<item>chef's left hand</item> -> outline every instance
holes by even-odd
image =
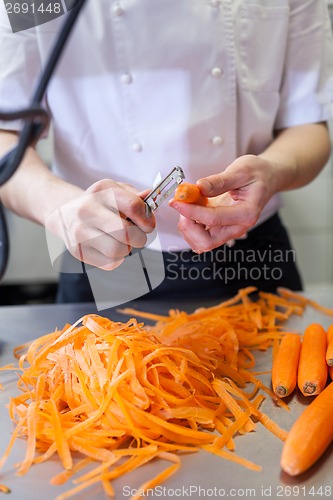
[[[207,206],[202,206],[180,202],[170,201],[170,206],[180,212],[180,218],[178,227],[181,234],[195,252],[200,253],[213,249],[229,241],[244,236],[247,232],[257,221],[265,205],[274,192],[274,166],[271,162],[254,155],[245,155],[235,160],[224,172],[198,180],[197,185],[203,195],[209,198]]]

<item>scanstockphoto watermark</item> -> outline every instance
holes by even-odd
[[[216,487],[206,488],[195,485],[188,486],[183,486],[176,488],[169,488],[165,486],[156,486],[153,490],[152,488],[144,489],[136,489],[129,486],[123,486],[123,497],[128,498],[135,496],[145,498],[188,498],[192,497],[197,498],[220,498],[231,497],[235,498],[245,497],[249,497],[255,498],[257,493],[255,488],[232,488],[228,489]]]
[[[126,486],[123,487],[123,497],[127,498],[133,496],[145,498],[191,498],[248,498],[307,498],[326,497],[331,497],[333,489],[331,485],[324,484],[315,486],[310,484],[308,485],[269,485],[259,485],[255,488],[251,487],[240,488],[232,488],[209,487],[205,488],[195,485],[183,486],[176,488],[169,488],[165,486],[156,486],[153,490],[152,488],[144,489],[137,489]]]
[[[74,7],[78,0],[33,0],[27,1],[3,0],[5,8],[13,33],[39,26],[51,21],[63,15]]]
[[[281,250],[270,247],[263,249],[235,249],[224,246],[215,250],[206,252],[202,254],[196,254],[186,250],[179,252],[172,248],[170,249],[165,263],[168,279],[173,280],[212,280],[216,279],[220,280],[226,284],[232,281],[241,279],[254,281],[267,280],[273,280],[277,281],[281,279],[283,275],[283,266],[289,262],[295,262],[296,258],[295,250],[291,249]]]

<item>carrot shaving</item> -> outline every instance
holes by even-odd
[[[154,478],[146,482],[139,487],[139,492],[131,498],[133,500],[139,500],[143,497],[145,492],[154,488],[163,482],[176,472],[180,467],[180,460],[177,456],[178,460],[175,464],[170,466],[166,469],[160,473]],[[164,458],[163,454],[158,454],[159,458]]]
[[[6,494],[11,493],[11,492],[10,488],[3,484],[0,484],[0,491],[1,493],[5,493]]]
[[[234,454],[236,436],[251,432],[260,424],[284,441],[287,433],[259,409],[265,399],[264,393],[278,405],[288,409],[287,405],[248,370],[255,366],[253,351],[275,347],[284,334],[282,323],[293,314],[301,314],[307,305],[322,308],[292,292],[281,290],[279,296],[259,292],[254,300],[251,295],[257,289],[249,287],[242,290],[233,298],[211,307],[198,309],[191,313],[174,309],[167,315],[159,315],[128,309],[121,311],[155,322],[149,326],[132,319],[125,323],[113,321],[94,314],[84,316],[76,322],[18,347],[15,351],[19,368],[8,365],[3,370],[19,370],[18,386],[21,393],[10,400],[9,415],[16,425],[0,465],[5,463],[17,438],[27,437],[26,457],[18,465],[18,475],[26,474],[32,465],[44,462],[57,453],[65,470],[50,480],[55,485],[71,480],[75,486],[57,497],[64,500],[95,484],[100,484],[108,496],[114,496],[113,480],[157,458],[171,462],[167,468],[141,486],[140,491],[146,491],[164,481],[178,470],[181,462],[178,452],[204,450],[254,470],[262,467]],[[83,458],[75,463],[73,457],[77,451]]]
[[[0,371],[6,371],[15,370],[15,371],[17,370],[17,366],[13,364],[7,364],[9,365],[5,365],[1,367],[0,366]]]
[[[311,299],[305,297],[292,291],[282,287],[278,288],[278,292],[283,298],[288,299],[292,299],[296,301],[301,309],[305,309],[305,306],[310,306],[316,310],[326,315],[333,316],[333,309],[321,305],[315,301]]]
[[[92,463],[92,461],[90,458],[86,457],[86,458],[79,460],[75,465],[74,463],[71,469],[72,470],[65,470],[55,476],[50,480],[50,484],[55,485],[61,485],[63,484],[73,477],[74,473],[75,474],[86,467]]]

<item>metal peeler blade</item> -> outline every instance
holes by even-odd
[[[147,208],[153,211],[157,209],[175,190],[178,185],[184,180],[185,176],[183,171],[181,167],[177,166],[172,169],[172,170],[148,195],[144,198]]]

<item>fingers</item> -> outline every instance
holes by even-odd
[[[197,184],[201,192],[205,196],[210,197],[217,196],[224,193],[244,188],[255,181],[255,173],[258,167],[258,158],[254,155],[248,155],[237,158],[234,162],[228,166],[224,172],[206,177],[198,180]]]
[[[139,195],[131,189],[125,189],[124,186],[117,183],[111,180],[107,179],[96,182],[85,193],[93,195],[96,197],[96,202],[117,214],[122,214],[124,219],[128,219],[143,231],[149,233],[153,231],[155,226],[155,220],[151,212],[146,210],[146,205]]]
[[[117,253],[121,254],[118,248],[118,253],[115,249],[111,249],[108,256],[106,248],[101,251],[89,244],[81,244],[70,249],[71,254],[79,260],[86,264],[91,265],[98,268],[109,271],[113,270],[120,266],[123,262],[128,253],[126,248],[126,253],[124,252],[124,256],[116,255]]]
[[[198,253],[206,252],[215,248],[233,239],[237,239],[247,233],[243,226],[226,226],[207,229],[201,224],[197,223],[194,221],[181,216],[179,221],[178,228],[184,238],[193,250]]]
[[[134,190],[109,180],[104,180],[96,183],[80,195],[62,206],[49,216],[49,221],[46,221],[46,227],[54,228],[56,233],[65,243],[71,254],[78,259],[86,263],[103,269],[112,270],[119,266],[133,248],[143,248],[147,242],[147,234],[153,231],[155,224],[154,215],[147,217],[146,206],[144,202]]]
[[[88,214],[83,218],[79,220],[75,220],[70,227],[68,233],[68,238],[72,246],[89,241],[97,241],[104,235],[111,238],[124,245],[137,248],[141,248],[146,244],[147,238],[146,233],[129,221],[124,219],[103,207],[99,207],[96,211]]]
[[[205,178],[199,179],[196,184],[199,188],[203,196],[209,197],[216,196],[225,192],[229,190],[226,187],[226,182],[223,178],[222,174],[216,174]]]
[[[266,172],[269,168],[266,162],[253,155],[246,155],[235,160],[224,172],[197,180],[197,184],[202,194],[210,199],[205,207],[194,204],[187,204],[171,200],[170,205],[182,215],[179,227],[185,239],[191,244],[192,248],[198,248],[202,251],[207,248],[212,248],[246,233],[249,228],[255,225],[258,220],[263,208],[270,197]],[[188,218],[187,222],[182,218]]]
[[[204,226],[209,228],[221,226],[230,226],[234,225],[239,226],[243,226],[248,228],[255,224],[258,219],[260,212],[259,208],[246,201],[240,204],[235,204],[227,206],[203,207],[195,205],[177,202],[170,202],[170,206],[178,211],[181,215],[194,221],[199,221]]]

